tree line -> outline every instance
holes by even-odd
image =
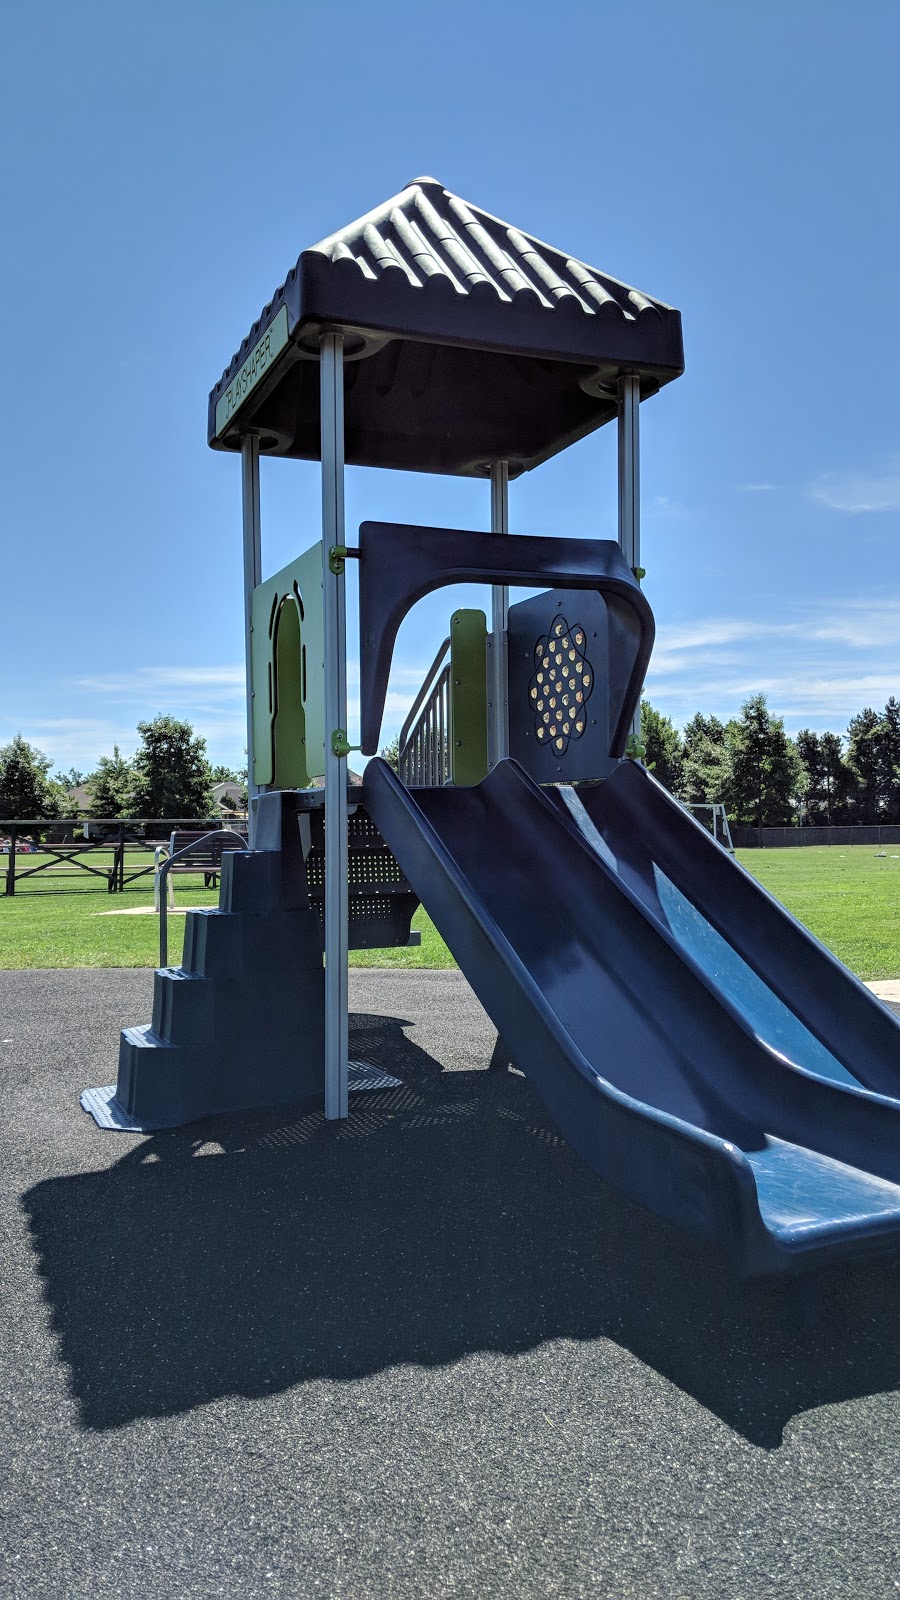
[[[206,819],[218,814],[212,785],[222,782],[246,783],[246,773],[208,762],[205,739],[195,734],[190,723],[162,715],[138,724],[139,745],[133,757],[127,760],[116,745],[111,756],[101,756],[93,773],[81,773],[77,768],[53,773],[53,760],[18,734],[0,749],[0,820],[65,818],[73,815],[72,791],[82,786],[89,792],[90,804],[86,814],[92,818],[128,817]]]
[[[881,713],[868,707],[851,719],[845,736],[802,729],[793,740],[785,731],[783,720],[770,711],[764,693],[749,696],[737,717],[726,722],[698,711],[681,732],[671,720],[645,700],[640,711],[645,764],[670,791],[688,803],[723,802],[732,822],[754,825],[900,823],[900,701],[892,696]],[[112,756],[102,756],[94,772],[52,772],[53,761],[19,735],[0,749],[0,820],[61,818],[72,814],[71,790],[83,785],[90,793],[90,817],[207,818],[217,813],[211,787],[217,782],[247,783],[246,772],[208,763],[205,740],[187,723],[164,715],[138,724],[139,746],[129,761],[115,745]]]
[[[642,702],[641,725],[645,764],[669,790],[687,803],[723,802],[732,822],[756,826],[900,823],[900,702],[892,695],[881,713],[867,707],[850,720],[845,736],[802,729],[793,739],[786,734],[783,719],[770,712],[765,694],[759,692],[746,699],[739,716],[726,722],[698,711],[682,730],[647,701]]]

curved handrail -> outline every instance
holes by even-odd
[[[221,829],[212,831],[191,842],[170,856],[159,868],[160,916],[160,956],[159,967],[168,966],[167,953],[167,909],[166,878],[169,870],[176,862],[187,856],[194,850],[214,839],[228,837],[238,840],[240,849],[247,849],[247,839],[232,829]]]

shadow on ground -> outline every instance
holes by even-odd
[[[315,1378],[352,1379],[397,1363],[447,1363],[474,1351],[519,1352],[551,1339],[610,1340],[624,1346],[757,1445],[776,1448],[789,1418],[815,1406],[898,1386],[900,1282],[892,1262],[829,1271],[804,1295],[785,1282],[737,1283],[710,1251],[618,1196],[587,1170],[553,1130],[520,1074],[503,1070],[447,1073],[406,1038],[401,1019],[354,1017],[350,1052],[380,1062],[404,1078],[403,1090],[355,1097],[349,1124],[325,1126],[317,1112],[297,1110],[215,1120],[144,1139],[104,1171],[43,1181],[24,1197],[61,1348],[86,1427],[104,1430],[140,1417],[178,1413],[226,1394],[265,1395]]]

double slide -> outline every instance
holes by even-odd
[[[384,762],[373,759],[365,772],[366,807],[509,1048],[569,1142],[599,1175],[642,1204],[718,1246],[742,1274],[789,1271],[900,1244],[900,1023],[767,893],[638,765],[624,761],[603,785],[543,791],[513,761],[503,761],[477,788],[406,789]]]

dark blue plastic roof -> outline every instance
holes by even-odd
[[[318,386],[314,361],[322,331],[343,330],[348,358],[345,389],[347,462],[464,474],[480,473],[490,459],[508,458],[513,473],[534,465],[610,419],[615,411],[611,388],[622,373],[639,373],[644,396],[684,370],[679,312],[461,200],[431,178],[419,178],[373,211],[304,251],[243,342],[209,397],[209,443],[216,448],[237,448],[241,434],[253,427],[270,453],[312,458],[319,455]]]

